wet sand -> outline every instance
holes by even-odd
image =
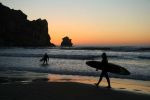
[[[120,82],[122,85],[115,86],[118,84],[119,79],[112,79],[112,90],[104,87],[108,85],[105,83],[105,79],[104,81],[98,88],[92,84],[94,83],[92,82],[96,82],[95,79],[91,78],[75,76],[76,77],[70,76],[50,75],[49,74],[48,79],[44,78],[45,79],[36,79],[31,82],[23,80],[19,81],[4,82],[0,83],[0,100],[56,100],[60,99],[67,100],[65,99],[76,100],[122,100],[132,100],[130,99],[137,100],[150,100],[150,94],[144,92],[140,92],[139,93],[139,88],[135,88],[141,86],[136,84],[132,85],[126,85],[127,83],[129,84],[133,84],[132,82],[128,83],[130,81],[124,81]],[[136,90],[130,91],[127,89],[131,87]],[[144,89],[143,87],[143,90],[140,90],[141,91],[145,90]],[[115,83],[113,82],[117,82],[117,84]],[[149,89],[150,87],[146,87]],[[124,87],[122,86],[125,85]]]
[[[112,89],[115,90],[131,92],[146,94],[150,95],[150,81],[135,80],[129,79],[112,78],[111,78],[110,77]],[[61,75],[53,74],[49,74],[48,79],[49,82],[74,82],[88,84],[95,86],[93,85],[98,81],[99,77],[86,76],[82,76],[68,75]],[[103,87],[103,88],[107,87],[107,82],[105,78],[103,78],[103,79],[99,85],[99,87]]]

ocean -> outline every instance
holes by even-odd
[[[130,79],[141,80],[150,81],[150,47],[148,46],[141,46],[143,47],[137,46],[105,46],[101,47],[78,47],[66,48],[52,47],[54,48],[46,47],[40,47],[36,48],[32,47],[27,48],[13,47],[9,47],[0,48],[0,77],[41,77],[45,76],[49,74],[72,75],[90,76],[97,77],[100,75],[101,71],[97,71],[94,69],[86,65],[86,61],[92,60],[101,61],[101,55],[104,51],[107,54],[108,58],[108,62],[109,62],[123,66],[131,72],[131,75],[118,75],[110,73],[109,72],[110,77],[117,78]],[[48,63],[50,64],[44,66],[40,60],[45,52],[46,53],[48,54],[50,58]]]

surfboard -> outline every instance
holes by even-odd
[[[87,61],[86,64],[91,67],[94,68],[98,69],[99,70],[104,70],[111,73],[123,75],[130,75],[130,72],[126,69],[123,67],[119,65],[114,64],[112,63],[104,64],[99,61]]]
[[[44,58],[43,58],[41,59],[40,60],[40,61],[44,61]]]

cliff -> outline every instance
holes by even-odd
[[[27,19],[27,15],[24,14],[21,10],[17,10],[11,9],[5,6],[0,3],[0,46],[54,46],[50,41],[50,37],[48,33],[48,24],[46,20],[37,19],[37,20],[30,21]]]

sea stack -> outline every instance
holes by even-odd
[[[61,47],[72,47],[73,43],[71,42],[71,38],[70,40],[68,36],[67,36],[63,38],[62,39]]]
[[[22,47],[31,46],[54,46],[50,41],[50,37],[48,33],[48,22],[44,19],[45,20],[39,19],[36,20],[30,21],[27,19],[27,15],[22,12],[21,10],[17,10],[11,9],[10,8],[5,6],[0,3],[0,46],[24,46]]]

